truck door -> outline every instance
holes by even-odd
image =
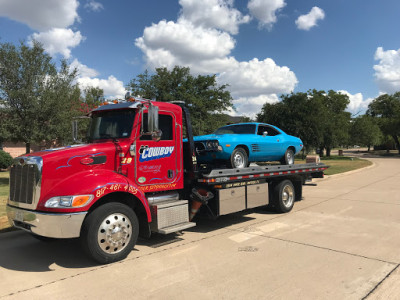
[[[182,166],[178,166],[178,148],[176,135],[177,135],[175,124],[175,115],[160,111],[159,118],[159,127],[162,132],[160,141],[153,141],[151,135],[143,135],[136,140],[135,177],[136,184],[145,192],[170,189],[174,189],[181,173],[179,171]],[[147,112],[145,112],[143,118],[144,133],[147,131]]]

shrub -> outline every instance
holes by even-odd
[[[4,151],[0,150],[0,169],[7,169],[13,163],[13,159],[11,155],[8,153]]]

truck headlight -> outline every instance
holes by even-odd
[[[93,195],[77,195],[73,196],[61,196],[53,197],[46,201],[45,206],[45,207],[50,208],[75,208],[84,206],[91,201],[94,197]]]

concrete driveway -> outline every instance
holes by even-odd
[[[293,211],[288,214],[276,214],[261,208],[247,212],[223,217],[215,221],[201,221],[195,228],[180,235],[165,237],[157,236],[148,241],[142,239],[126,260],[107,266],[95,266],[80,252],[79,243],[75,240],[41,243],[23,232],[13,232],[0,235],[0,299],[209,299],[400,299],[400,159],[377,158],[372,167],[348,174],[335,176],[318,181],[318,186],[304,186],[304,200],[296,203]]]

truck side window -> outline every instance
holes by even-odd
[[[161,129],[162,133],[161,140],[173,140],[173,120],[172,116],[160,114],[159,117],[159,128]],[[147,130],[147,126],[148,114],[144,112],[142,128],[145,133]],[[144,135],[140,137],[140,140],[151,140],[151,136],[149,135]]]

